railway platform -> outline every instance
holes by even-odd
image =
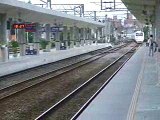
[[[30,68],[45,64],[52,62],[58,61],[63,59],[75,56],[92,51],[104,48],[110,45],[111,44],[105,43],[103,44],[95,44],[78,47],[75,47],[70,49],[64,50],[58,50],[60,51],[53,50],[50,52],[40,52],[40,54],[38,55],[27,55],[22,57],[12,58],[10,59],[6,62],[0,62],[0,76],[6,75],[9,74],[20,71]]]
[[[160,118],[160,84],[160,53],[156,52],[153,57],[149,56],[148,55],[148,47],[143,46],[139,48],[135,54],[132,57],[122,68],[112,79],[110,82],[99,94],[87,107],[80,115],[77,119],[78,120],[159,120]]]

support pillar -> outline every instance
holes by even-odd
[[[68,47],[68,33],[67,26],[64,26],[63,33],[63,40],[65,44],[66,50]]]
[[[110,22],[109,17],[108,19],[106,14],[105,19],[106,19],[105,22],[105,32],[104,30],[105,34],[105,40],[106,42],[110,42],[111,28],[111,20]]]
[[[97,45],[98,33],[98,32],[96,28],[94,30],[94,41]]]
[[[89,29],[87,28],[85,29],[86,33],[86,35],[85,33],[86,37],[85,44],[88,45],[89,41]]]
[[[46,24],[45,26],[46,30],[46,41],[48,41],[48,45],[46,47],[46,51],[49,52],[50,52],[51,46],[51,42],[50,44],[51,38],[51,29],[50,24]]]
[[[91,44],[93,44],[93,42],[95,39],[95,29],[91,29]]]
[[[80,31],[80,42],[81,46],[84,46],[85,39],[84,36],[84,28],[81,28]]]
[[[90,46],[92,43],[92,38],[91,29],[89,27],[89,31],[88,29],[89,33],[88,34],[89,39],[88,42]]]
[[[25,34],[25,30],[23,29],[18,29],[18,41],[20,49],[20,56],[25,56],[26,44]]]
[[[55,36],[55,46],[56,50],[60,50],[60,45],[61,47],[60,43],[61,45],[60,40],[60,32],[58,31],[56,31]]]
[[[156,35],[155,37],[157,41],[159,47],[160,49],[160,11],[159,13],[160,9],[160,1],[157,1],[156,9],[156,13],[155,18],[156,16],[155,21],[155,25],[153,22],[152,30],[154,27],[153,26],[157,27],[155,29],[155,35],[153,32],[153,36]]]
[[[20,56],[25,56],[26,44],[25,31],[25,29],[17,29],[17,33],[18,31],[17,36],[18,39],[17,40],[19,44],[20,50]],[[22,20],[20,20],[18,21],[22,23]]]
[[[51,31],[50,24],[46,24],[45,26],[46,30],[46,40],[48,41],[52,40],[50,39],[51,37],[50,38],[51,34]]]
[[[100,41],[103,42],[102,34],[103,36],[102,30],[102,26],[100,29],[99,27],[100,37]]]
[[[70,29],[70,48],[73,48],[74,46],[75,37],[74,32],[74,28],[72,26]]]
[[[84,45],[86,45],[87,32],[85,27],[84,29],[83,27],[83,37]]]
[[[8,47],[4,44],[7,44],[7,32],[6,34],[7,28],[7,15],[5,14],[0,14],[0,41],[1,45],[0,50],[0,61],[4,62],[8,61],[8,57],[9,59],[8,54]]]
[[[152,34],[153,35],[153,39],[156,41],[157,41],[156,36],[156,28],[155,24],[153,24],[151,29],[151,33],[148,35]]]
[[[76,43],[76,47],[80,47],[80,33],[79,28],[76,27],[75,29],[75,33]]]
[[[40,30],[41,28],[40,29],[40,24],[38,23],[36,23],[36,32],[34,34],[34,49],[38,50],[37,51],[37,56],[39,53],[39,44],[41,36]]]
[[[98,28],[97,31],[97,41],[100,42],[101,42],[101,28]]]

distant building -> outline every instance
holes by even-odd
[[[132,14],[128,13],[127,15],[127,19],[124,20],[124,28],[129,28],[134,27],[135,23],[135,19],[133,19]]]
[[[139,20],[133,19],[133,15],[130,13],[127,14],[127,19],[124,20],[124,27],[123,25],[125,33],[127,34],[131,34],[138,30],[142,30],[142,26],[143,28],[142,24],[138,21]]]
[[[113,41],[111,42],[115,41],[115,42],[121,39],[119,37],[121,36],[121,32],[123,29],[122,23],[121,19],[117,19],[117,16],[113,16],[113,19],[109,18],[106,17],[106,21],[105,34],[106,32],[105,37],[108,42]]]
[[[116,31],[119,33],[122,31],[122,23],[121,19],[117,19],[117,16],[113,16],[113,25]]]

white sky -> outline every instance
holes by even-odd
[[[101,10],[100,1],[102,0],[51,0],[52,2],[52,4],[84,4],[84,7],[85,11],[99,11]],[[120,19],[122,19],[126,18],[126,15],[127,11],[118,11],[114,12],[102,12],[104,13],[100,12],[102,13],[98,12],[97,15],[98,16],[105,16],[107,14],[108,17],[113,18],[113,15],[118,15],[116,16]],[[116,8],[127,8],[122,4],[124,3],[117,3],[116,6]],[[39,0],[31,0],[32,4],[35,4],[44,3]],[[103,0],[103,2],[113,2],[113,0]],[[109,7],[114,5],[112,4],[106,4],[107,6],[105,7]],[[21,1],[27,2],[30,0],[18,0]],[[121,2],[121,0],[114,0],[117,2]],[[96,3],[90,3],[92,2],[98,2]],[[44,0],[42,1],[46,1],[48,0]]]

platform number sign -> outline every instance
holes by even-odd
[[[25,29],[26,32],[36,32],[36,24],[26,24]]]

